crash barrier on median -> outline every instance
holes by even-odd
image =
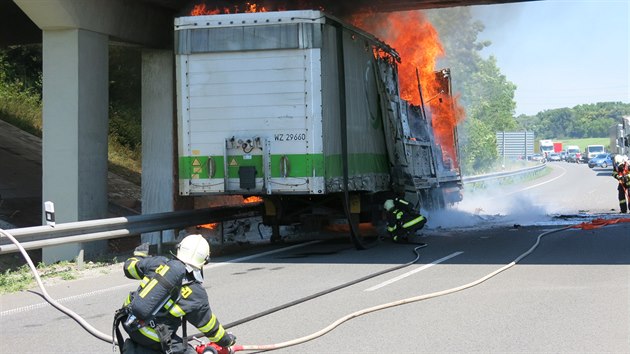
[[[92,241],[116,238],[150,232],[177,229],[185,227],[258,216],[261,215],[261,203],[251,203],[243,206],[212,208],[161,213],[103,219],[91,220],[51,225],[11,229],[11,233],[22,245],[26,249],[34,249],[71,243]],[[4,237],[0,237],[0,254],[18,252],[17,246],[11,243]]]
[[[497,172],[488,174],[472,176],[464,177],[462,179],[463,184],[469,184],[481,182],[487,182],[489,181],[515,177],[527,177],[528,175],[532,175],[541,171],[547,167],[545,163],[526,168],[517,170]]]

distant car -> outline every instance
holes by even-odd
[[[574,153],[569,153],[566,160],[567,162],[580,163],[580,156],[582,154]]]
[[[543,162],[544,164],[545,160],[545,157],[541,154],[534,154],[529,157],[529,160],[534,161]]]
[[[564,150],[560,153],[560,156],[562,161],[566,161],[568,153]]]
[[[599,167],[606,168],[613,165],[613,162],[611,154],[605,153],[601,154],[599,154],[591,159],[589,160],[588,165],[590,168]]]
[[[548,161],[553,162],[561,161],[562,160],[560,154],[558,153],[550,153],[549,155],[548,153],[547,159]]]

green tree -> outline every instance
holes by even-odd
[[[485,123],[474,117],[468,117],[462,126],[468,133],[462,136],[460,141],[461,145],[466,148],[461,148],[461,166],[463,170],[468,171],[484,172],[498,159],[498,153],[496,147],[496,135],[494,131],[488,127]]]
[[[492,55],[489,59],[480,61],[478,65],[478,70],[471,75],[469,92],[472,100],[469,111],[469,116],[476,118],[483,122],[493,131],[507,131],[514,130],[518,125],[513,116],[515,111],[516,104],[514,100],[514,93],[516,89],[516,85],[508,81],[505,76],[500,73],[500,70],[496,64],[496,60]]]
[[[12,46],[0,50],[0,81],[6,84],[11,84],[16,85],[22,90],[38,94],[41,98],[42,80],[42,56],[41,45],[24,45],[22,46]]]
[[[496,138],[496,131],[512,130],[518,128],[518,123],[514,118],[516,104],[514,100],[515,85],[509,81],[501,72],[494,57],[484,59],[479,52],[492,44],[488,41],[479,41],[478,37],[485,27],[481,21],[474,21],[469,7],[453,8],[427,11],[429,19],[438,31],[447,55],[439,65],[451,67],[453,87],[453,91],[460,96],[460,101],[468,115],[459,132],[462,170],[468,175],[487,169],[497,161]]]
[[[529,130],[533,130],[537,137],[544,138],[599,138],[608,137],[609,131],[612,126],[619,123],[623,115],[630,115],[630,104],[618,102],[601,102],[594,104],[586,104],[578,105],[572,108],[562,108],[542,111],[533,116],[520,115],[517,119],[519,126]]]

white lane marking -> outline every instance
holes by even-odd
[[[518,190],[507,193],[504,195],[508,195],[524,191],[541,186],[542,185],[549,183],[564,176],[567,172],[566,169],[562,168],[563,167],[555,166],[558,168],[562,170],[563,172],[558,176],[549,180]]]
[[[62,303],[84,298],[116,290],[122,288],[129,287],[131,291],[131,289],[137,287],[137,284],[126,284],[115,286],[86,293],[80,294],[58,299],[56,299],[57,302]],[[0,317],[2,317],[17,313],[25,312],[51,306],[47,301],[39,303],[4,311],[0,312]],[[36,292],[40,293],[41,290],[38,288]],[[121,299],[121,303],[125,299]]]
[[[464,252],[460,251],[451,254],[418,268],[386,281],[364,290],[365,291],[373,291],[393,283],[421,271],[429,268],[433,266],[463,253]]]
[[[204,267],[206,269],[219,267],[233,263],[237,263],[280,252],[296,248],[302,247],[321,242],[321,241],[316,240],[280,249],[257,254],[252,255],[214,264]],[[137,286],[137,282],[132,284],[125,284],[111,287],[106,289],[102,289],[86,293],[71,296],[59,299],[56,299],[57,302],[62,303],[84,298],[120,289],[126,287],[133,289]],[[47,302],[42,302],[0,312],[0,317],[11,315],[17,313],[25,312],[43,308],[51,305]],[[122,303],[123,299],[121,299],[121,305]]]

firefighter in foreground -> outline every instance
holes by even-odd
[[[423,228],[427,221],[425,217],[415,211],[409,202],[401,198],[387,199],[384,204],[384,208],[387,216],[387,230],[392,239],[392,241],[397,243],[409,241],[409,236],[412,235],[418,230]]]
[[[613,177],[619,181],[618,186],[617,186],[620,209],[620,213],[628,213],[628,205],[630,202],[630,197],[629,193],[630,189],[630,180],[629,163],[627,157],[620,155],[616,155],[614,161]]]
[[[149,244],[140,245],[134,252],[134,256],[124,262],[124,273],[129,278],[141,280],[139,288],[129,294],[122,307],[115,315],[114,328],[123,353],[195,353],[195,350],[187,345],[186,336],[186,322],[189,322],[197,328],[212,342],[222,347],[235,345],[236,337],[225,330],[211,310],[206,291],[202,285],[203,279],[202,266],[208,262],[210,253],[209,243],[200,235],[194,234],[185,237],[178,245],[175,259],[160,256],[148,257]],[[120,323],[130,338],[123,342],[119,325]],[[178,336],[176,332],[181,325],[183,329],[183,337]]]

